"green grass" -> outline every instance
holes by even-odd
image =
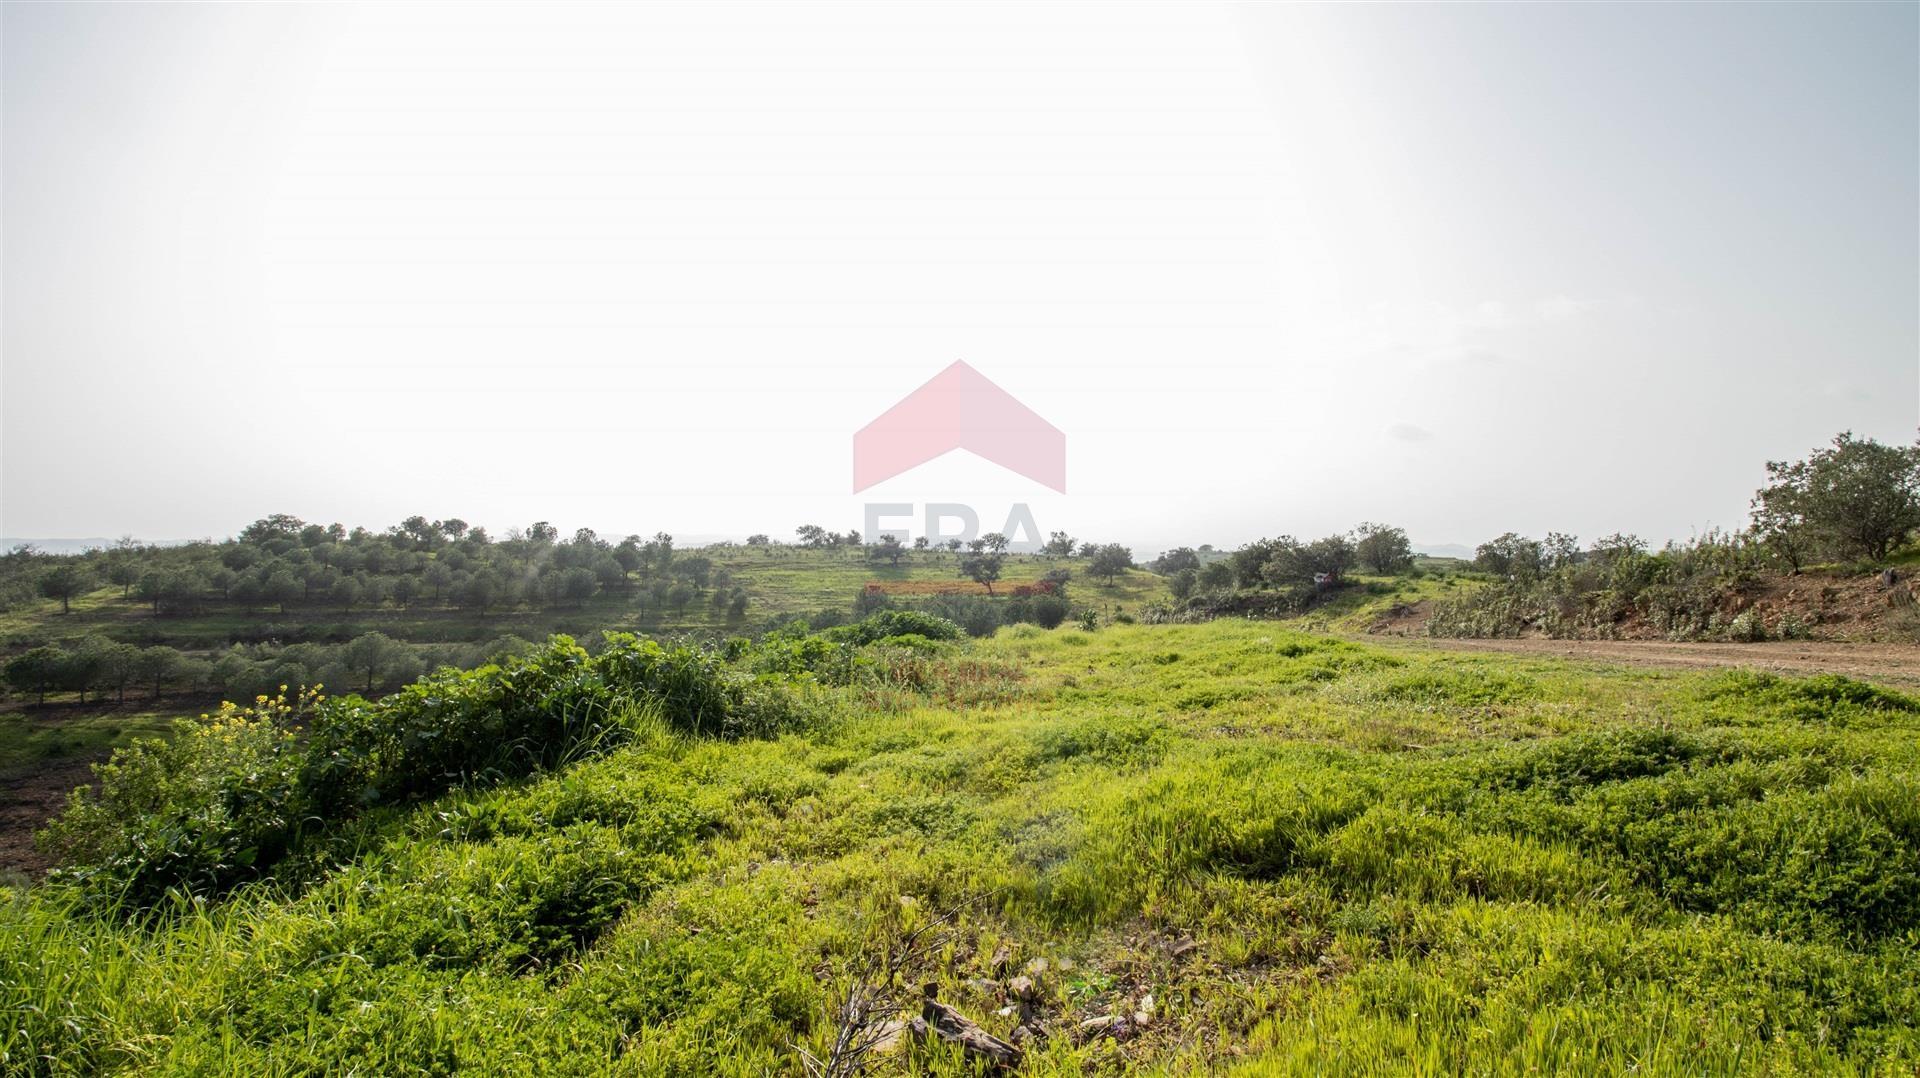
[[[823,1053],[832,1005],[853,966],[940,910],[961,909],[948,934],[905,974],[1004,1036],[1014,1027],[988,959],[1005,946],[1018,966],[1044,958],[1028,1073],[1137,1069],[1266,1073],[1912,1073],[1920,1052],[1920,702],[1849,682],[1612,668],[1417,648],[1388,651],[1262,623],[1006,630],[940,660],[972,687],[963,695],[842,692],[830,720],[775,740],[709,742],[651,728],[625,749],[556,774],[364,818],[348,857],[326,869],[127,924],[70,908],[58,887],[12,891],[0,911],[0,1066],[38,1073],[801,1073],[795,1044]],[[1080,1020],[1134,1008],[1150,993],[1154,1021],[1125,1040],[1069,1036]],[[881,1060],[882,1073],[967,1073],[951,1055],[910,1051]]]
[[[110,704],[0,711],[0,777],[27,771],[68,760],[97,758],[140,737],[164,735],[180,712],[173,708],[155,709],[149,700],[139,700],[120,706]]]

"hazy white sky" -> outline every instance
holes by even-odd
[[[698,536],[860,524],[865,501],[974,501],[991,527],[1010,501],[1030,502],[1040,527],[1157,547],[1396,522],[1424,543],[1475,542],[1507,529],[1681,537],[1708,525],[1739,525],[1765,459],[1801,455],[1841,429],[1906,442],[1920,422],[1920,5],[1274,7],[1123,5],[284,6],[9,4],[1,7],[0,535],[221,536],[270,511],[380,526],[409,514]],[[1068,433],[1067,496],[970,459],[948,458],[855,497],[849,491],[851,433],[956,358],[964,358]]]

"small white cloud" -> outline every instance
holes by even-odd
[[[1401,422],[1393,424],[1388,428],[1389,435],[1398,440],[1412,442],[1423,442],[1431,440],[1434,436],[1431,431],[1413,424]]]

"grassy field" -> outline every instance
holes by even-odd
[[[197,701],[163,700],[157,702],[144,699],[121,704],[54,706],[0,712],[0,778],[63,760],[97,758],[137,737],[164,735],[174,718],[198,713]]]
[[[634,744],[562,772],[369,818],[351,862],[128,923],[76,909],[58,886],[13,891],[0,911],[0,1065],[19,1073],[802,1074],[801,1050],[826,1055],[839,1005],[875,956],[904,956],[882,998],[910,1006],[921,984],[1001,1037],[1025,1029],[1023,1074],[1159,1069],[1198,1073],[1913,1073],[1920,1051],[1920,701],[1841,679],[1666,672],[1356,644],[1259,622],[1011,629],[943,651],[917,691],[861,685],[832,691],[818,721],[772,740],[716,741],[649,730]],[[881,1073],[968,1073],[952,1050],[906,1044],[870,1060]]]

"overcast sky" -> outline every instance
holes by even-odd
[[[1507,529],[1683,538],[1709,526],[1739,526],[1766,459],[1802,455],[1840,430],[1910,442],[1920,421],[1920,4],[1261,7],[1141,5],[266,6],[9,3],[1,7],[0,535],[224,536],[270,511],[379,527],[416,512],[488,524],[717,535],[861,524],[864,502],[971,501],[992,528],[1012,501],[1029,502],[1040,527],[1156,548],[1397,522],[1422,543],[1475,543]],[[1060,496],[976,458],[947,458],[857,496],[849,492],[851,433],[955,359],[964,359],[1067,433],[1068,493]]]

